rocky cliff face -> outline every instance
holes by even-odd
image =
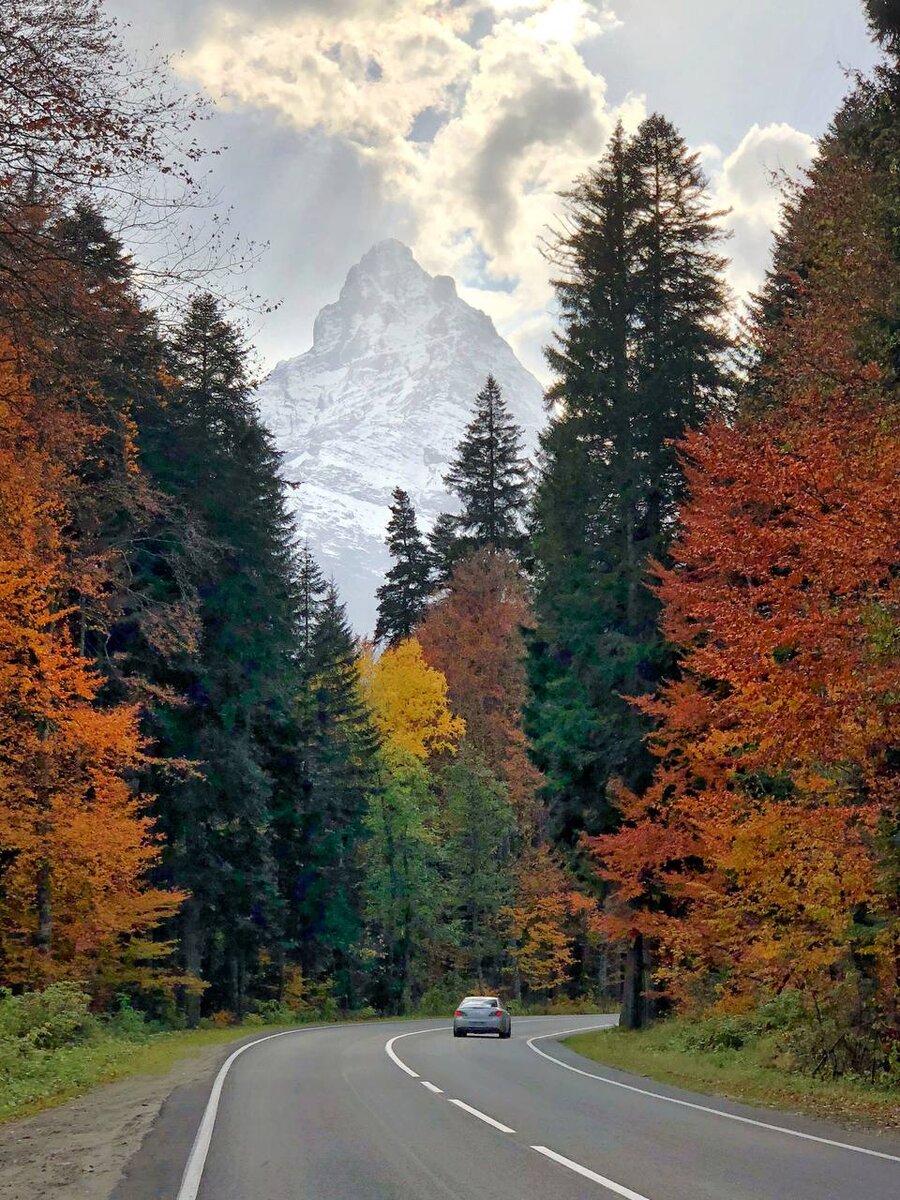
[[[488,316],[459,299],[452,278],[427,274],[404,244],[391,240],[377,244],[350,270],[338,300],[322,309],[315,323],[313,345],[306,353],[278,364],[258,390],[259,409],[284,456],[284,477],[299,484],[292,492],[300,538],[308,542],[326,574],[332,576],[346,601],[356,632],[370,633],[374,627],[375,591],[390,562],[383,542],[392,488],[400,484],[410,493],[423,531],[429,529],[438,513],[452,505],[441,480],[470,415],[473,401],[489,372],[497,378],[532,451],[544,419],[541,384],[521,365]]]

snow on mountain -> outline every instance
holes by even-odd
[[[409,491],[423,531],[428,530],[439,513],[453,507],[441,480],[470,416],[474,398],[490,372],[498,379],[531,453],[544,420],[541,386],[517,359],[488,316],[460,299],[450,276],[430,276],[401,242],[389,240],[376,244],[348,274],[338,300],[322,309],[315,322],[313,346],[303,355],[279,363],[257,390],[259,409],[284,456],[284,478],[300,484],[289,493],[295,508],[299,537],[308,542],[323,569],[337,584],[357,633],[372,633],[375,620],[375,592],[390,564],[384,542],[391,492],[397,484]]]

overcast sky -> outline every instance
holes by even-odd
[[[553,324],[546,265],[537,248],[542,230],[558,210],[557,193],[598,157],[617,118],[631,129],[651,110],[663,111],[703,155],[718,204],[732,208],[731,283],[739,295],[755,284],[762,270],[779,203],[770,175],[805,165],[847,87],[846,67],[868,69],[875,61],[858,0],[430,0],[106,0],[112,13],[132,23],[125,36],[138,48],[157,41],[186,82],[214,99],[217,109],[203,136],[228,148],[214,165],[214,186],[239,232],[271,247],[253,270],[251,285],[282,306],[254,332],[265,366],[308,349],[315,312],[336,296],[348,268],[377,240],[393,235],[409,243],[427,270],[454,275],[466,300],[488,311],[529,368],[543,375],[541,349]]]

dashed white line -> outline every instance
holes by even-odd
[[[504,1133],[511,1134],[515,1133],[515,1130],[509,1127],[458,1099],[448,1099],[448,1102],[456,1106]]]
[[[440,1088],[428,1081],[421,1081],[423,1087],[435,1094],[443,1094],[443,1092]]]
[[[550,1038],[559,1038],[570,1034],[590,1031],[583,1028],[577,1028],[554,1033],[534,1036],[527,1040],[528,1047],[540,1056],[569,1071],[622,1089],[658,1100],[752,1126],[788,1135],[801,1139],[890,1161],[900,1162],[900,1156],[808,1133],[728,1112],[709,1106],[669,1096],[584,1070],[557,1058],[536,1047],[534,1042]]]
[[[530,1147],[539,1153],[578,1174],[604,1187],[612,1192],[629,1200],[648,1200],[644,1196],[597,1173],[543,1146],[534,1146]]]

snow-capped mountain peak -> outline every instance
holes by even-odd
[[[302,355],[279,363],[257,391],[260,410],[283,453],[285,478],[301,485],[290,493],[296,508],[298,534],[309,543],[326,573],[334,576],[358,633],[369,633],[374,626],[375,591],[390,563],[384,544],[391,490],[398,484],[410,493],[423,529],[428,530],[439,512],[452,506],[441,480],[471,413],[473,401],[489,373],[495,374],[532,449],[543,418],[541,385],[517,360],[487,315],[460,299],[450,276],[430,276],[403,243],[390,239],[377,243],[350,269],[337,301],[322,308],[315,322],[312,348]]]

